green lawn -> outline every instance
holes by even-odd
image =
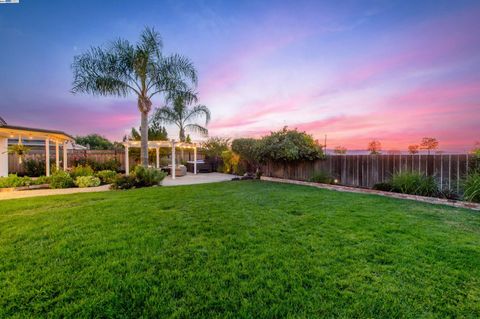
[[[0,317],[118,317],[239,318],[319,317],[434,318],[457,317],[480,318],[480,214],[476,212],[369,195],[342,193],[300,186],[253,181],[190,186],[157,188],[48,197],[0,202]]]

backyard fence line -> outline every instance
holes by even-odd
[[[375,183],[388,182],[393,174],[404,172],[419,172],[435,178],[440,188],[460,192],[462,180],[467,176],[472,155],[466,154],[446,154],[424,155],[417,154],[415,155],[329,155],[324,159],[291,163],[269,162],[261,168],[264,176],[297,180],[308,181],[315,172],[322,171],[329,174],[333,178],[337,180],[338,184],[350,186],[371,188]]]
[[[104,163],[111,160],[117,160],[120,164],[120,169],[125,170],[125,154],[124,150],[68,150],[67,158],[68,160],[68,167],[72,167],[77,161],[84,160],[91,160],[100,163]],[[14,173],[23,174],[25,171],[24,165],[19,163],[18,155],[14,154],[9,154],[9,173]],[[45,150],[32,150],[24,156],[23,161],[26,161],[32,159],[38,161],[45,161]],[[140,163],[139,150],[131,150],[129,153],[130,165]],[[183,157],[185,161],[193,160],[194,157],[193,150],[184,150]],[[170,152],[167,153],[161,152],[160,158],[165,160],[167,157],[170,162],[171,160]],[[50,161],[51,165],[55,165],[55,153],[51,149],[50,154]],[[182,156],[181,151],[176,151],[176,159],[177,163],[180,163]],[[156,159],[153,152],[150,156],[150,161],[152,165],[155,165]],[[197,159],[201,161],[204,157],[200,151],[197,155]],[[63,153],[60,151],[60,160],[63,164]]]

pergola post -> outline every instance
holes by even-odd
[[[129,176],[129,148],[126,144],[125,149],[125,175]]]
[[[6,137],[0,137],[0,177],[4,177],[8,176],[8,138]]]
[[[156,168],[159,169],[160,167],[160,158],[159,147],[156,147]]]
[[[194,149],[194,174],[197,174],[197,148],[195,144]]]
[[[60,168],[60,164],[59,147],[59,143],[57,139],[55,142],[55,153],[56,165],[56,169],[59,170]]]
[[[46,161],[45,159],[46,167],[46,176],[50,176],[50,147],[49,138],[46,138],[45,143],[45,147]]]
[[[175,146],[175,142],[176,141],[172,140],[172,164],[171,173],[172,179],[175,179],[176,163],[175,164],[176,160]]]
[[[67,153],[68,155],[67,146],[67,142],[64,142],[63,145],[63,170],[66,171],[68,167],[68,157]]]

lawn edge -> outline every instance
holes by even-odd
[[[289,184],[301,185],[342,192],[376,195],[393,198],[410,200],[439,205],[444,205],[459,208],[463,208],[478,211],[480,211],[480,204],[473,203],[469,202],[459,201],[437,198],[413,195],[381,191],[370,189],[350,187],[338,185],[325,184],[280,178],[262,176],[260,180],[265,181]]]

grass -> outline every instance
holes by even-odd
[[[438,318],[453,317],[480,318],[480,214],[470,211],[369,195],[342,193],[301,186],[251,181],[99,193],[80,194],[0,202],[0,317],[109,317],[244,318],[315,317]]]

